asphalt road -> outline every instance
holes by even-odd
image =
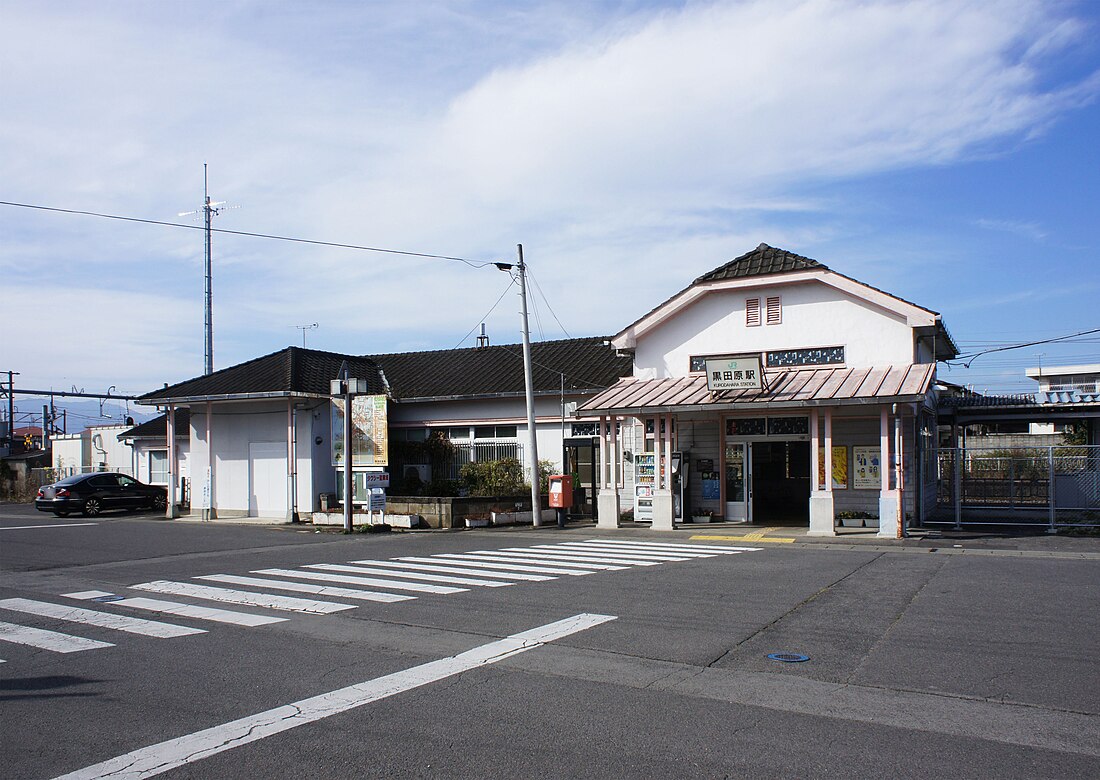
[[[613,554],[565,546],[592,540],[705,545],[728,552],[744,543],[691,540],[691,533],[602,532],[590,527],[344,535],[305,528],[212,525],[129,516],[63,520],[11,505],[0,507],[0,623],[15,627],[0,644],[0,775],[5,778],[106,777],[226,778],[467,777],[926,777],[1071,778],[1100,776],[1099,560],[1050,555],[938,554],[759,543],[756,550],[599,570],[573,560],[573,575],[497,569],[495,574],[549,577],[535,580],[494,578],[486,560],[437,557],[521,547],[530,559],[550,555],[607,559]],[[301,573],[364,576],[316,566],[410,557],[431,559],[406,572],[492,581],[496,587],[407,579],[403,582],[467,589],[434,593],[307,579]],[[157,588],[201,585],[353,606],[327,614],[294,612],[137,588],[151,583]],[[284,621],[247,626],[137,609],[128,602],[91,600],[90,592],[213,608]],[[199,578],[256,577],[414,597],[385,603]],[[203,632],[159,638],[72,621],[74,607],[111,619],[135,617]],[[21,644],[29,628],[110,644],[67,653]],[[767,658],[772,653],[805,654],[805,662],[787,663]],[[34,614],[45,603],[65,616]],[[638,546],[624,556],[654,555]],[[441,574],[444,565],[470,574]]]

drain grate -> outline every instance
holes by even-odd
[[[104,603],[123,600],[125,597],[121,595],[108,595],[97,597],[92,599],[92,601]]]
[[[793,653],[780,652],[768,654],[767,657],[772,660],[788,663],[797,663],[804,662],[809,660],[809,656],[801,654]]]

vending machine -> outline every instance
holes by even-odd
[[[673,499],[673,518],[682,520],[685,515],[685,509],[689,496],[690,452],[671,452],[671,478],[670,482]]]
[[[634,456],[634,494],[634,520],[639,521],[651,521],[653,517],[653,495],[656,488],[656,455],[652,453],[639,453]]]

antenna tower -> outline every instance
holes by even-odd
[[[178,213],[180,217],[200,213],[204,215],[205,229],[205,267],[204,356],[204,374],[209,376],[213,371],[212,292],[212,218],[220,213],[225,202],[212,202],[208,192],[207,164],[204,162],[204,202],[201,210]]]

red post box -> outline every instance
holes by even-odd
[[[571,508],[573,504],[573,488],[571,475],[551,475],[549,478],[549,506],[552,508]]]

